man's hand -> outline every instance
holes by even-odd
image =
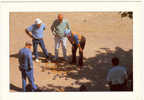
[[[105,84],[105,87],[108,88],[111,86],[109,84]]]
[[[80,53],[81,52],[83,52],[83,50],[80,45],[79,43],[78,45]]]
[[[79,50],[82,54],[83,50],[80,46]]]
[[[31,65],[28,69],[29,72],[32,68]]]
[[[19,70],[22,71],[22,68],[20,67],[19,66]]]

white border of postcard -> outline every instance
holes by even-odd
[[[15,2],[13,3],[18,2],[50,2],[48,1],[53,2],[69,2],[73,1],[77,2],[81,1],[82,2],[86,1],[87,2],[94,2],[92,1],[101,2],[134,2],[143,1],[141,0],[0,0],[0,1],[4,3],[11,2]]]
[[[144,50],[143,42],[144,34],[142,34],[142,12],[141,6],[139,2],[132,3],[132,2],[117,3],[107,2],[108,3],[101,2],[103,3],[97,2],[45,2],[34,2],[36,3],[31,2],[25,3],[27,2],[23,3],[6,3],[0,4],[0,56],[0,100],[40,100],[91,100],[142,100],[142,70],[143,60],[142,53]],[[18,92],[10,93],[9,90],[9,38],[9,13],[12,12],[64,12],[73,12],[71,11],[78,12],[96,12],[117,11],[133,11],[134,16],[133,19],[133,51],[134,51],[133,55],[134,59],[133,58],[134,79],[134,88],[133,92],[81,92],[61,92],[63,93],[57,92],[48,92],[28,93]]]

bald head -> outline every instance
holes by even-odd
[[[30,41],[26,41],[25,44],[25,48],[27,48],[31,49],[32,45]]]
[[[63,20],[63,15],[62,14],[58,14],[58,19],[61,23]]]

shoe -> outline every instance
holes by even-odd
[[[37,63],[41,61],[39,59],[35,59],[35,60]]]

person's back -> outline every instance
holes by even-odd
[[[21,49],[20,48],[19,55],[19,59],[18,57],[19,62],[19,66],[20,64],[19,69],[20,70],[22,77],[22,87],[24,92],[26,92],[27,91],[26,86],[26,80],[28,77],[29,83],[30,83],[32,87],[32,91],[37,91],[38,89],[34,82],[33,69],[33,62],[31,48],[32,45],[30,41],[29,43],[28,40],[25,44],[25,47]]]
[[[113,83],[111,84],[120,84],[124,83],[126,76],[127,78],[127,73],[125,68],[121,66],[117,66],[115,67],[114,67],[110,70],[108,76],[109,76],[109,80]]]
[[[29,55],[31,55],[31,51],[27,48],[22,48],[19,52],[19,63],[21,68],[25,70],[28,70],[29,65],[30,67],[30,62],[29,61],[31,56]],[[32,67],[32,66],[31,65],[31,67]]]
[[[112,64],[113,68],[109,70],[107,77],[107,81],[110,87],[110,90],[115,91],[122,91],[126,90],[127,76],[128,78],[126,68],[121,66],[119,66],[119,59],[117,57],[113,57],[115,58],[112,58]]]

